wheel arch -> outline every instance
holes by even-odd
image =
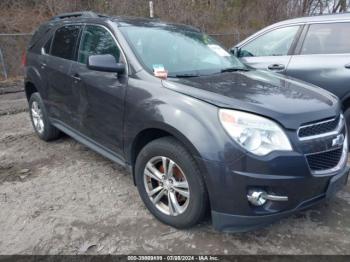
[[[27,100],[29,101],[31,95],[35,92],[37,92],[42,96],[44,95],[42,91],[43,79],[40,73],[37,68],[33,67],[34,66],[29,66],[26,70],[24,83],[24,87]]]
[[[348,94],[341,100],[341,104],[342,108],[344,111],[349,108],[350,108],[350,93]]]
[[[189,151],[189,152],[194,158],[197,164],[201,171],[202,172],[206,172],[203,170],[204,166],[200,164],[200,154],[196,147],[193,144],[187,137],[171,126],[164,125],[162,126],[152,127],[146,128],[140,131],[135,137],[127,153],[128,161],[131,165],[134,184],[136,184],[134,171],[134,167],[136,162],[137,157],[140,152],[146,145],[155,140],[164,137],[172,137],[178,141],[183,147]]]
[[[32,81],[27,81],[26,83],[25,81],[25,85],[24,87],[25,93],[27,100],[28,101],[29,101],[32,94],[36,92],[39,92],[37,88],[34,83],[30,82]]]

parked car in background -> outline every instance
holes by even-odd
[[[347,182],[349,169],[346,164],[348,151],[347,132],[338,99],[332,94],[320,88],[272,73],[248,68],[210,37],[196,28],[149,19],[110,17],[84,12],[57,16],[37,30],[30,43],[25,60],[25,88],[33,127],[38,136],[45,141],[57,139],[62,131],[115,162],[126,167],[132,174],[142,200],[153,215],[161,221],[177,228],[187,228],[200,222],[210,210],[215,228],[222,230],[244,231],[272,222],[291,213],[310,206],[332,196]]]
[[[274,24],[263,29],[241,42],[230,50],[236,56],[244,63],[255,68],[276,72],[297,78],[316,85],[325,89],[337,95],[341,101],[345,116],[349,128],[350,120],[350,13],[329,15],[298,18],[284,21]]]

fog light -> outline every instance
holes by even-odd
[[[267,200],[274,201],[288,201],[288,197],[286,196],[282,196],[267,194],[265,191],[261,190],[250,190],[248,193],[247,198],[249,202],[255,206],[260,206],[264,205],[267,201]]]
[[[256,206],[261,206],[265,204],[267,200],[262,196],[267,193],[263,191],[250,191],[247,196],[249,202],[252,204]]]

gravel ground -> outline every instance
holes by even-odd
[[[121,167],[104,158],[68,137],[64,137],[57,141],[48,143],[41,141],[34,135],[27,112],[23,112],[26,108],[26,101],[23,92],[6,92],[0,96],[0,254],[183,254],[350,254],[350,189],[349,185],[332,200],[278,222],[270,226],[254,232],[234,234],[215,232],[208,221],[190,230],[176,230],[160,223],[145,209],[134,186],[130,175]]]

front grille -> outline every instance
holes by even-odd
[[[338,118],[313,124],[300,127],[298,134],[300,138],[318,135],[334,131],[337,127],[339,122],[339,116]]]
[[[309,166],[312,171],[321,171],[330,169],[336,167],[340,161],[342,154],[343,148],[341,147],[336,149],[320,153],[311,154],[306,156]]]

